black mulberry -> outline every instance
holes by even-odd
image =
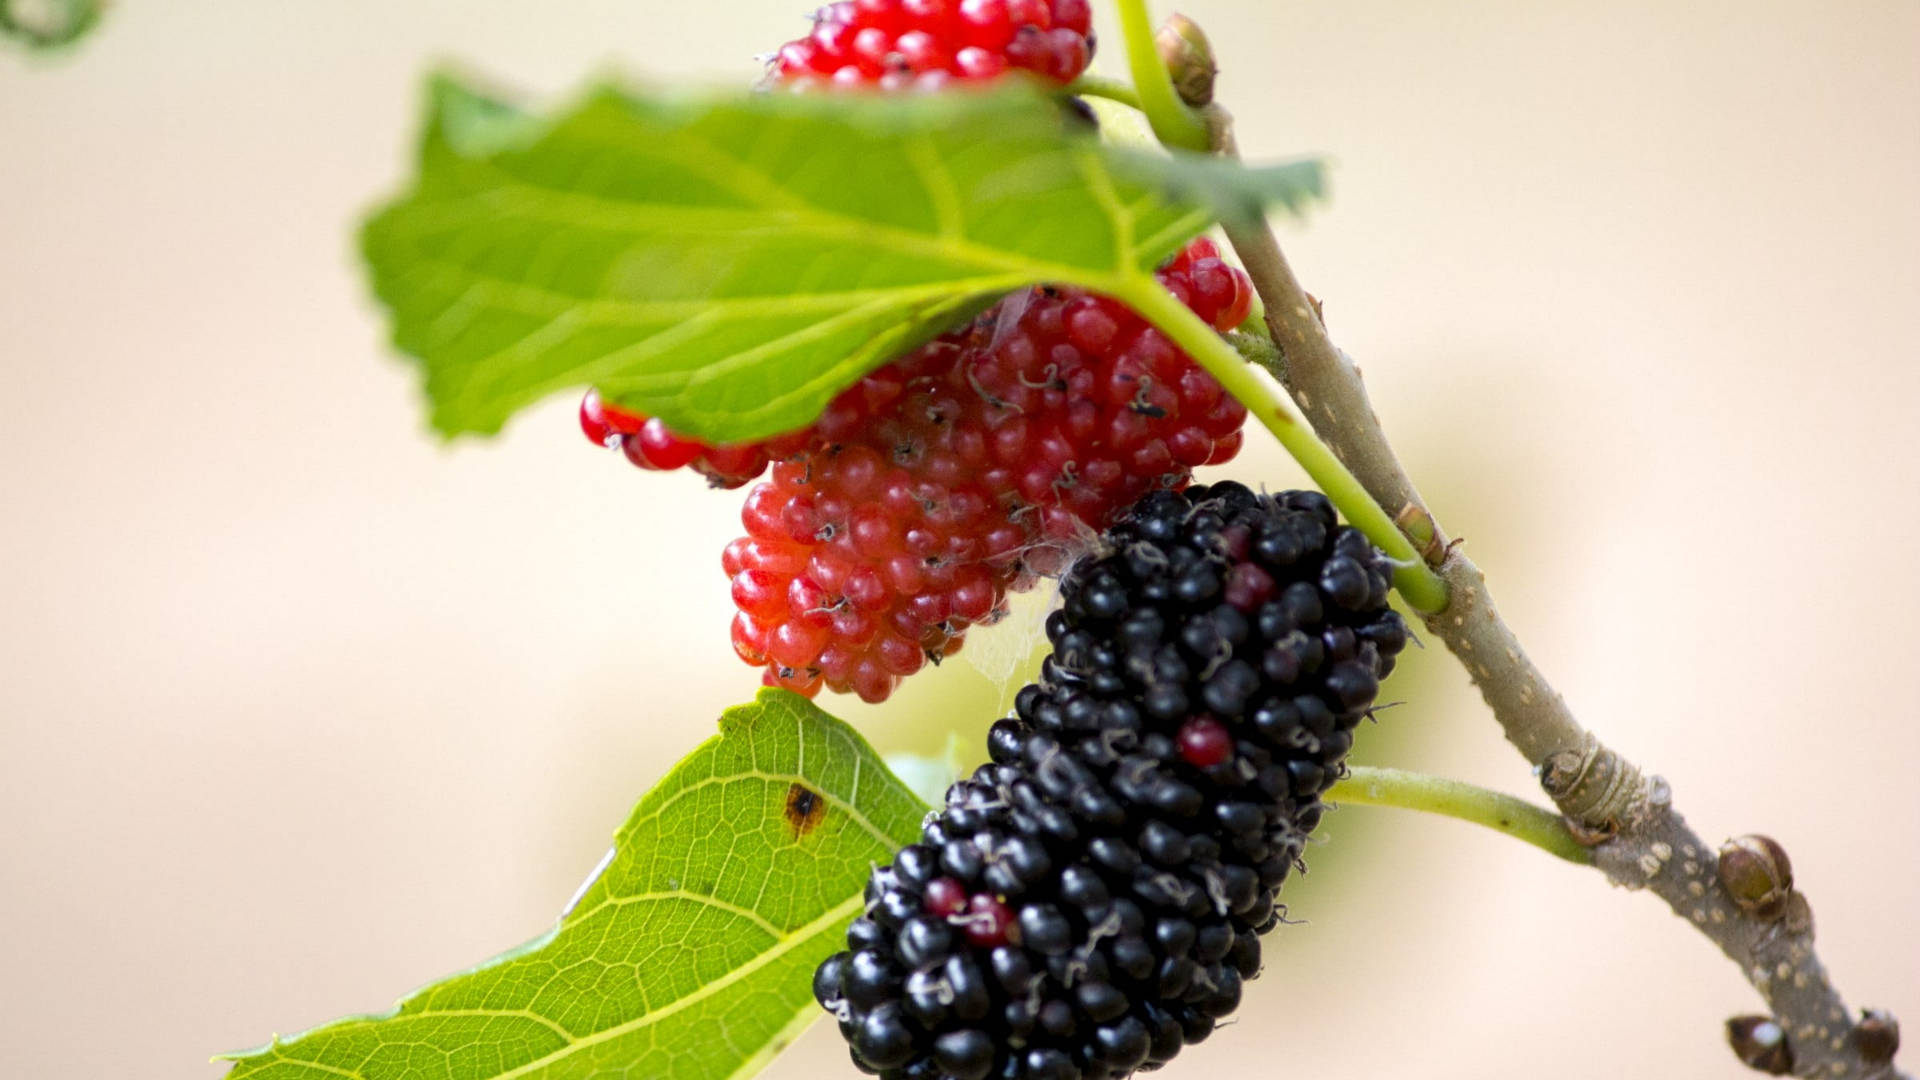
[[[826,960],[815,977],[816,998],[837,1016],[857,1066],[892,1080],[1098,1080],[1164,1064],[1238,1006],[1243,982],[1260,973],[1260,936],[1281,921],[1275,898],[1321,814],[1320,794],[1338,777],[1356,726],[1408,637],[1400,618],[1386,607],[1391,565],[1358,531],[1339,526],[1328,500],[1314,491],[1264,495],[1229,483],[1150,495],[1103,538],[1101,549],[1067,570],[1040,680],[1017,695],[1017,717],[996,722],[988,738],[992,761],[948,790],[945,809],[929,817],[922,837],[869,879],[868,908],[849,928],[849,949]]]

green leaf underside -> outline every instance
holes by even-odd
[[[229,1080],[543,1080],[611,1076],[712,1080],[749,1075],[820,1015],[811,995],[811,975],[823,957],[843,947],[846,924],[859,912],[870,867],[917,837],[927,806],[905,788],[854,730],[788,691],[764,690],[755,703],[727,710],[718,736],[694,751],[645,796],[618,835],[611,860],[547,938],[416,992],[388,1015],[349,1018],[233,1058]]]
[[[1142,275],[1221,214],[1276,200],[1293,207],[1319,191],[1316,166],[1247,170],[1109,149],[1067,124],[1058,103],[1033,88],[895,98],[847,94],[756,94],[716,99],[658,98],[605,88],[550,121],[531,120],[443,78],[436,84],[415,189],[370,220],[362,239],[378,296],[391,310],[395,345],[423,362],[434,427],[447,434],[496,432],[516,411],[554,392],[593,385],[615,401],[710,442],[742,442],[807,425],[842,387],[1020,287],[1051,281],[1105,291]]]

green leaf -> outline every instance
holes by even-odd
[[[676,430],[716,442],[746,441],[807,425],[846,384],[1018,288],[1048,281],[1110,292],[1142,275],[1219,215],[1277,200],[1295,206],[1319,189],[1316,165],[1272,171],[1109,149],[1065,118],[1058,101],[1031,87],[943,95],[763,94],[701,99],[667,98],[603,89],[549,121],[531,121],[444,78],[435,84],[415,188],[370,219],[362,239],[378,296],[391,310],[395,345],[422,361],[434,425],[445,434],[496,432],[514,412],[553,392],[593,384],[615,402],[663,419]]]
[[[609,1076],[710,1080],[749,1075],[821,1014],[811,995],[811,974],[824,957],[843,947],[845,926],[863,907],[862,894],[871,866],[917,837],[927,807],[900,783],[854,730],[788,691],[765,690],[755,703],[726,711],[719,735],[692,753],[647,794],[617,837],[611,857],[550,934],[480,967],[417,991],[387,1015],[346,1019],[233,1058],[229,1080],[491,1080]]]

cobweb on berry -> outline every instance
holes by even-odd
[[[1060,605],[1058,579],[1042,579],[1034,588],[1026,592],[1009,594],[1006,602],[1007,614],[994,624],[974,628],[969,631],[967,649],[960,658],[991,682],[995,688],[997,713],[1003,714],[1011,707],[1014,693],[1036,674],[1039,661],[1045,650],[1044,624],[1048,614]]]
[[[1101,535],[1082,523],[1076,534],[1065,539],[1040,539],[1018,550],[1021,557],[1044,551],[1046,560],[1060,567],[1062,571],[1039,577],[1031,589],[1010,593],[1006,599],[1007,614],[991,625],[977,626],[968,632],[967,651],[962,654],[968,664],[994,684],[1001,713],[1011,707],[1014,693],[1034,676],[1046,642],[1044,627],[1048,615],[1060,606],[1060,586],[1063,570],[1100,550]]]
[[[986,347],[990,350],[997,350],[1016,332],[1033,301],[1034,291],[1030,289],[1013,292],[1003,299],[995,306],[996,315]]]

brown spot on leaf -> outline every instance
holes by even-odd
[[[798,782],[791,784],[786,798],[784,813],[786,820],[796,839],[805,835],[817,826],[824,817],[826,810],[826,800],[818,793]]]

